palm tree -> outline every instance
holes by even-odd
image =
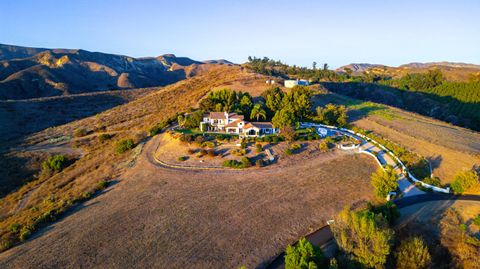
[[[255,104],[251,112],[250,117],[251,119],[256,118],[258,122],[259,120],[259,118],[262,117],[265,121],[266,117],[266,112],[263,107],[263,103],[261,102]]]

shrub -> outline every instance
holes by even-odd
[[[153,136],[161,132],[173,122],[177,119],[177,115],[173,116],[168,119],[156,124],[149,130],[150,136]]]
[[[17,223],[14,223],[9,226],[9,230],[14,233],[16,233],[20,230],[21,226],[21,225]]]
[[[386,219],[389,224],[393,224],[400,216],[400,212],[396,206],[392,201],[389,201],[384,204],[373,206],[375,205],[369,204],[369,210],[374,213],[376,214],[380,214]]]
[[[100,142],[103,142],[112,138],[113,136],[114,135],[104,133],[104,134],[99,135],[98,138]]]
[[[256,144],[256,149],[257,153],[260,153],[263,149],[262,145],[260,144]]]
[[[428,177],[427,177],[422,180],[422,182],[423,182],[430,185],[439,187],[441,186],[440,179],[437,177],[432,177],[434,178]]]
[[[321,266],[324,260],[324,256],[320,248],[311,244],[309,241],[302,237],[295,246],[287,246],[285,253],[285,269],[307,269],[316,268]]]
[[[325,152],[332,148],[332,144],[330,143],[325,139],[326,140],[324,140],[319,143],[319,149],[321,152]]]
[[[99,182],[98,182],[95,189],[98,191],[104,190],[105,189],[109,186],[110,182],[106,180],[104,180]]]
[[[19,239],[20,241],[24,241],[29,238],[34,229],[33,228],[32,226],[25,226],[21,228],[19,235]]]
[[[207,152],[208,156],[213,157],[217,156],[217,154],[215,150],[213,149],[209,149]]]
[[[374,189],[375,195],[379,198],[385,199],[389,192],[394,191],[398,188],[397,176],[394,170],[391,166],[387,166],[384,171],[382,168],[378,168],[376,172],[371,175],[371,183]]]
[[[180,137],[180,141],[185,142],[186,142],[190,143],[194,141],[194,136],[191,134],[182,134]]]
[[[195,142],[201,145],[205,140],[203,136],[200,135],[195,137]]]
[[[207,142],[203,142],[201,146],[203,147],[214,148],[216,146],[215,142],[209,141],[205,141]]]
[[[278,136],[274,136],[272,139],[272,142],[275,143],[279,143],[280,142],[280,138]],[[266,140],[265,142],[267,142]]]
[[[238,156],[244,156],[246,154],[246,150],[244,149],[234,148],[236,149],[233,149],[229,152],[233,155]]]
[[[58,154],[60,155],[55,155],[50,157],[45,161],[42,164],[42,170],[46,171],[51,172],[57,173],[61,171],[68,165],[68,161],[66,157],[63,155]]]
[[[133,140],[131,139],[125,139],[120,141],[116,143],[115,151],[119,154],[121,154],[125,152],[134,148],[135,146],[135,144]]]
[[[88,133],[86,129],[81,128],[79,129],[74,130],[73,136],[76,137],[82,137],[86,135],[88,134],[86,133]]]
[[[302,148],[302,145],[300,144],[292,144],[290,147],[291,150],[293,151],[298,150]]]
[[[255,164],[257,167],[261,167],[265,166],[265,164],[263,160],[264,159],[257,159],[255,163]]]
[[[475,171],[464,171],[466,172],[461,172],[456,175],[454,180],[451,185],[452,190],[456,193],[462,193],[466,191],[470,188],[478,184],[479,184],[478,177],[478,176]]]
[[[289,148],[288,147],[285,151],[285,154],[288,155],[292,155],[292,150]]]
[[[92,197],[93,195],[91,192],[87,191],[88,192],[84,192],[82,196],[83,199],[88,199]]]
[[[179,158],[178,156],[178,161],[185,161],[189,158],[186,156],[180,156]]]
[[[243,157],[241,160],[241,161],[243,168],[247,168],[251,166],[251,162],[249,158],[247,157]]]
[[[480,226],[480,215],[477,215],[476,217],[472,219],[472,223],[478,226]]]
[[[396,268],[401,269],[427,268],[429,268],[431,261],[431,257],[427,247],[423,240],[419,237],[413,237],[402,241],[395,254],[396,262]]]
[[[263,141],[269,143],[272,141],[272,138],[268,136],[267,136],[263,138]]]
[[[246,149],[247,145],[247,140],[246,139],[242,139],[241,144],[241,146],[239,146],[243,149]]]

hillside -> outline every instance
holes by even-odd
[[[438,69],[444,74],[447,80],[452,81],[468,81],[473,76],[478,76],[480,73],[480,65],[464,63],[442,62],[433,62],[429,63],[410,63],[401,65],[397,67],[375,64],[370,64],[366,63],[358,64],[354,63],[340,67],[335,70],[338,72],[345,73],[345,68],[348,68],[353,71],[351,75],[361,75],[365,72],[372,74],[394,78],[400,78],[410,73],[426,73],[429,71]]]
[[[75,94],[99,91],[163,86],[173,83],[191,76],[196,75],[194,66],[205,64],[185,57],[177,57],[171,53],[157,57],[135,58],[126,56],[80,50],[62,49],[44,49],[30,48],[6,45],[0,45],[0,100],[11,99],[24,99]]]
[[[27,183],[20,180],[13,183],[9,193],[0,200],[0,225],[2,246],[14,239],[10,228],[18,224],[39,229],[33,238],[0,254],[1,267],[30,267],[35,264],[44,267],[77,267],[81,265],[105,267],[137,266],[150,267],[167,264],[180,268],[188,267],[233,268],[243,265],[262,268],[288,244],[323,225],[334,214],[347,205],[364,203],[372,197],[369,176],[377,166],[371,158],[335,151],[321,156],[316,146],[307,148],[302,153],[287,160],[281,159],[275,166],[241,171],[182,171],[159,166],[153,161],[152,152],[160,146],[158,136],[149,139],[148,131],[157,124],[193,107],[212,90],[227,87],[248,92],[257,98],[268,87],[265,83],[267,76],[251,73],[239,65],[212,65],[195,76],[161,88],[153,88],[126,103],[89,117],[27,135],[22,144],[8,152],[8,157],[17,160],[17,166],[25,159],[41,161],[49,154],[62,153],[73,157],[74,162],[64,170],[50,177],[40,177]],[[436,162],[433,172],[447,182],[454,171],[472,166],[479,151],[478,134],[470,131],[393,108],[377,109],[378,104],[371,105],[330,93],[321,94],[315,90],[314,105],[335,102],[349,105],[350,122],[366,129],[370,129]],[[116,144],[123,139],[132,139],[137,147],[124,155],[115,153]],[[112,183],[104,192],[95,191],[104,180]],[[58,222],[47,226],[43,223],[55,220],[59,216],[65,216]],[[431,139],[431,132],[449,134]],[[85,129],[85,134],[81,136],[74,135],[78,129]],[[106,141],[99,138],[104,134],[112,135]],[[416,146],[415,141],[421,141],[421,146]],[[31,164],[32,170],[40,168]]]

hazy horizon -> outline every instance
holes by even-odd
[[[0,15],[3,19],[3,25],[0,29],[0,43],[31,47],[81,49],[139,57],[157,56],[169,53],[198,60],[224,59],[237,63],[245,62],[248,56],[266,57],[301,66],[310,66],[314,60],[319,64],[328,63],[332,69],[351,63],[368,63],[395,66],[412,62],[433,62],[444,61],[480,64],[479,36],[480,20],[477,15],[480,10],[480,3],[473,1],[434,1],[391,3],[376,1],[363,2],[347,1],[340,3],[309,1],[298,1],[294,4],[283,1],[206,2],[184,1],[180,3],[145,1],[104,1],[94,4],[87,1],[66,2],[56,1],[7,1],[0,2]]]

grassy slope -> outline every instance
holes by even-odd
[[[471,169],[475,164],[480,165],[480,134],[469,130],[451,125],[443,122],[395,108],[370,102],[365,102],[330,93],[316,97],[316,104],[335,103],[347,105],[350,109],[349,114],[351,123],[361,128],[373,131],[395,142],[400,144],[430,160],[433,165],[433,171],[434,175],[440,177],[443,183],[448,183],[452,181],[454,175],[459,171],[465,169]]]
[[[304,153],[288,157],[292,161],[262,169],[252,168],[240,171],[199,171],[162,169],[148,162],[148,153],[154,151],[156,145],[152,139],[145,146],[134,167],[120,176],[119,182],[105,193],[86,203],[84,208],[42,232],[40,237],[0,254],[0,268],[37,266],[49,268],[54,267],[91,267],[108,268],[118,267],[221,268],[236,268],[243,264],[249,268],[262,267],[272,258],[300,237],[323,225],[334,214],[347,205],[372,199],[372,191],[368,177],[376,168],[375,160],[363,155],[351,155],[342,151],[321,154],[313,158],[309,153],[315,146],[307,149]]]
[[[195,106],[200,98],[204,96],[212,87],[240,79],[248,80],[251,76],[243,72],[237,67],[216,66],[205,75],[193,78],[174,84],[147,96],[109,110],[92,117],[87,118],[54,128],[50,128],[25,138],[25,146],[41,143],[49,144],[49,140],[72,135],[75,129],[83,128],[93,134],[86,137],[67,142],[66,147],[76,147],[84,152],[84,156],[62,172],[50,178],[40,181],[33,181],[16,191],[8,195],[0,200],[0,229],[4,235],[12,223],[26,224],[31,223],[33,219],[53,209],[60,208],[67,202],[83,195],[94,188],[97,183],[103,180],[114,180],[126,167],[125,162],[130,158],[130,154],[119,155],[114,153],[114,146],[115,142],[125,138],[133,138],[137,143],[145,137],[150,127],[180,111],[184,111],[189,107]],[[112,140],[100,143],[95,134],[106,133],[104,132],[116,134]],[[44,202],[47,197],[53,197],[54,203]],[[17,207],[21,200],[23,205],[21,211]],[[38,207],[38,210],[29,210],[33,207]],[[26,194],[26,199],[21,199]]]

